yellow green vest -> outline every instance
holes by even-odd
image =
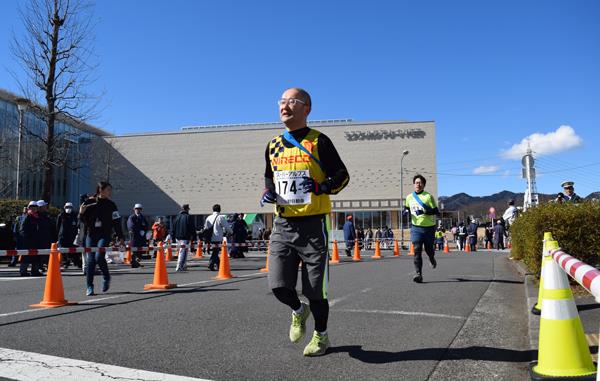
[[[424,214],[425,210],[420,205],[414,198],[412,193],[406,196],[405,205],[407,207],[410,209],[411,218],[411,222],[413,226],[428,227],[435,226],[435,215],[428,215]],[[433,197],[427,192],[423,191],[421,194],[417,194],[423,203],[431,208],[437,207],[436,203]],[[417,210],[420,213],[417,216]]]
[[[281,135],[273,138],[269,144],[269,156],[271,167],[273,171],[276,184],[276,192],[278,188],[276,171],[289,171],[308,170],[311,177],[319,183],[323,182],[326,178],[325,174],[318,164],[308,155],[296,147],[288,148],[283,145],[283,138]],[[290,204],[280,205],[279,202],[275,205],[275,215],[282,217],[299,217],[325,214],[329,214],[331,210],[331,202],[328,194],[317,195],[311,194],[311,200],[310,204],[295,205]],[[318,147],[318,139],[320,132],[311,129],[305,138],[298,142],[304,147],[314,156],[319,160]],[[295,187],[299,187],[299,184],[294,184]]]

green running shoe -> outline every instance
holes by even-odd
[[[320,356],[325,354],[327,350],[330,346],[330,342],[328,336],[329,335],[322,335],[315,331],[311,340],[304,350],[304,356]]]
[[[297,314],[292,311],[292,322],[289,333],[289,337],[292,343],[296,343],[300,341],[304,337],[306,329],[306,321],[310,314],[310,308],[306,303],[302,302],[301,304],[303,307],[303,314]]]

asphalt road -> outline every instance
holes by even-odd
[[[289,379],[324,380],[452,380],[467,379],[528,380],[526,369],[532,354],[528,349],[527,316],[522,280],[504,253],[489,252],[438,254],[438,269],[424,268],[424,284],[412,283],[412,257],[393,258],[387,250],[382,260],[372,260],[363,252],[364,262],[353,263],[344,257],[342,264],[331,266],[329,335],[333,346],[328,355],[318,358],[303,358],[302,351],[308,337],[300,344],[291,344],[287,337],[291,319],[289,310],[274,299],[267,286],[266,275],[257,271],[264,266],[264,258],[232,259],[232,270],[236,278],[226,281],[214,281],[205,260],[193,261],[187,273],[174,273],[174,262],[168,263],[170,280],[181,287],[164,292],[144,292],[143,285],[152,281],[153,268],[149,261],[142,270],[113,265],[112,289],[107,293],[90,298],[84,296],[84,277],[72,269],[62,273],[66,299],[82,304],[60,308],[31,311],[30,304],[39,302],[43,294],[44,278],[22,280],[3,266],[0,276],[0,347],[164,373],[218,380],[285,380]],[[101,277],[96,276],[96,289],[100,289]],[[312,333],[312,319],[307,327]]]

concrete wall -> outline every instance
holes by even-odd
[[[261,209],[258,203],[264,184],[263,177],[265,165],[264,154],[267,142],[274,136],[281,133],[282,127],[277,125],[227,128],[209,128],[199,131],[112,137],[106,138],[113,150],[111,175],[110,180],[115,189],[114,198],[121,210],[130,209],[136,201],[144,204],[146,214],[175,214],[179,204],[190,203],[192,214],[209,214],[214,203],[221,203],[224,212],[244,212],[265,213],[273,211],[271,206]],[[418,172],[423,172],[428,179],[427,190],[437,197],[436,159],[435,152],[435,122],[394,122],[366,123],[351,122],[335,125],[310,126],[326,134],[332,139],[349,170],[351,178],[349,186],[333,199],[339,200],[400,199],[400,160],[403,150],[407,149],[411,152],[404,160],[404,194],[411,192],[411,177]],[[97,173],[105,172],[106,161],[98,164]],[[407,130],[413,130],[413,137],[401,136]],[[415,133],[413,129],[419,129],[421,133]]]

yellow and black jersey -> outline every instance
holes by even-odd
[[[331,202],[328,194],[337,194],[349,183],[349,174],[331,140],[325,135],[316,130],[306,127],[292,132],[292,136],[309,152],[315,157],[313,159],[305,152],[288,141],[281,135],[274,137],[267,145],[265,153],[266,166],[265,171],[265,187],[277,194],[276,215],[283,217],[296,217],[326,214],[331,211]],[[332,191],[327,194],[304,194],[298,189],[303,177],[310,177],[319,183],[328,182]]]

